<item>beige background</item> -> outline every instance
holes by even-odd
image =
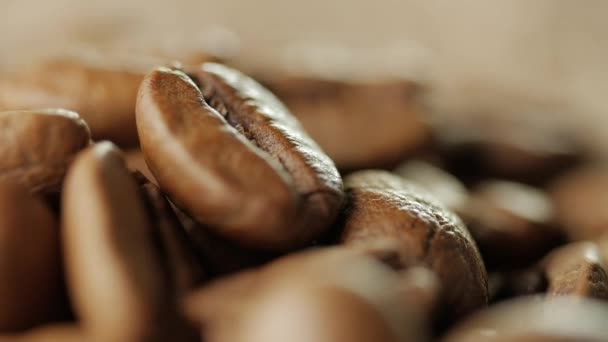
[[[361,73],[368,76],[387,72],[421,77],[431,83],[433,91],[433,101],[440,113],[492,109],[522,110],[531,113],[541,113],[552,120],[562,115],[586,132],[590,140],[602,140],[608,147],[608,137],[604,137],[602,125],[608,109],[608,19],[608,1],[526,0],[499,1],[451,0],[377,0],[373,1],[335,0],[284,1],[280,0],[207,1],[179,0],[169,2],[112,0],[98,1],[70,0],[0,0],[0,47],[0,67],[10,69],[48,52],[68,49],[77,43],[90,43],[109,46],[174,46],[191,44],[205,46],[227,43],[228,50],[234,50],[236,36],[240,41],[239,63],[247,66],[264,67],[282,65],[309,67],[312,58],[302,58],[298,53],[306,46],[325,47],[316,56],[315,68],[334,68],[343,73]],[[349,48],[355,55],[345,55],[342,48]],[[222,27],[229,29],[234,35],[221,31]],[[344,60],[353,66],[346,68]]]

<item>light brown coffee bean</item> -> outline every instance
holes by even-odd
[[[590,242],[580,242],[561,247],[551,252],[542,262],[548,283],[548,294],[551,296],[561,296],[568,295],[582,297],[589,297],[603,299],[608,299],[608,277],[603,259],[598,246],[594,243]]]
[[[0,112],[0,180],[7,180],[22,184],[33,192],[58,191],[69,163],[77,152],[88,145],[90,141],[90,135],[88,127],[76,113],[59,109],[44,109],[46,110],[16,111]]]
[[[448,342],[489,341],[558,341],[562,342],[571,341],[605,341],[608,334],[608,327],[605,322],[605,318],[608,317],[608,305],[600,301],[563,297],[548,301],[538,297],[526,297],[495,305],[474,315],[458,325],[441,340]]]
[[[457,214],[460,214],[465,207],[469,199],[469,192],[463,183],[455,177],[447,172],[427,162],[419,160],[414,160],[403,163],[394,170],[394,173],[410,181],[423,188],[445,206]]]
[[[137,123],[142,149],[149,167],[162,188],[178,206],[200,223],[206,224],[218,234],[241,245],[258,249],[285,250],[304,245],[327,230],[336,216],[343,199],[341,179],[333,163],[306,134],[300,125],[274,96],[253,80],[237,71],[218,64],[208,63],[191,72],[192,78],[179,71],[161,68],[148,75],[141,87],[137,104]]]
[[[301,325],[302,336],[296,337],[302,340],[329,341],[342,341],[337,337],[356,336],[365,337],[382,336],[389,341],[427,340],[429,334],[428,325],[438,292],[437,280],[432,273],[425,269],[395,270],[377,260],[374,255],[380,250],[393,253],[400,253],[399,249],[393,246],[375,246],[369,250],[354,248],[334,247],[296,254],[280,259],[257,271],[250,271],[217,281],[193,294],[186,303],[188,312],[203,325],[206,340],[214,341],[257,341],[261,338],[271,338],[278,341],[286,333],[283,329],[297,324]],[[328,321],[326,314],[343,312]]]
[[[304,127],[335,162],[340,170],[353,170],[365,168],[395,166],[398,162],[420,150],[430,142],[430,130],[427,122],[426,111],[420,100],[420,86],[410,81],[391,81],[362,83],[326,80],[302,77],[287,76],[261,77],[260,81],[278,96],[302,123]]]
[[[550,185],[549,190],[555,206],[558,220],[567,236],[571,241],[586,240],[593,240],[608,233],[608,212],[604,206],[608,199],[608,168],[601,165],[589,165],[571,171],[558,178]]]
[[[488,180],[478,185],[474,190],[464,210],[459,213],[478,245],[487,267],[493,269],[504,269],[525,267],[536,261],[550,250],[562,241],[561,232],[555,225],[555,213],[551,200],[542,190],[519,183],[496,180]]]
[[[405,252],[406,257],[402,261],[404,265],[426,265],[438,274],[444,292],[444,309],[448,319],[452,320],[485,305],[488,300],[487,275],[482,259],[472,238],[464,225],[454,214],[434,200],[430,198],[420,189],[399,177],[387,172],[370,170],[353,173],[345,179],[345,187],[349,202],[345,211],[341,241],[346,244],[365,244],[378,239],[394,239]]]
[[[59,317],[64,298],[60,262],[59,231],[56,218],[41,198],[29,193],[28,189],[18,185],[0,180],[0,280],[0,332],[15,331],[31,328],[37,325],[48,322]]]
[[[192,333],[178,316],[173,293],[170,289],[168,272],[164,268],[154,245],[150,223],[136,183],[128,169],[120,152],[111,142],[99,143],[80,153],[67,174],[63,192],[63,244],[68,285],[75,310],[86,335],[101,341],[162,341],[168,339],[187,340]]]

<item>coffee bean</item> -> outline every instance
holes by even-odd
[[[283,329],[298,324],[304,335],[297,337],[303,340],[328,341],[340,341],[347,336],[382,336],[390,341],[426,340],[429,333],[427,324],[437,296],[437,280],[432,273],[425,269],[395,270],[377,261],[372,255],[380,249],[389,249],[396,254],[401,252],[392,246],[375,246],[371,249],[334,247],[296,254],[280,259],[256,271],[250,271],[217,281],[193,294],[187,301],[188,313],[204,325],[205,339],[211,341],[248,341],[252,338],[272,337],[273,341],[284,335]],[[334,320],[324,315],[330,313]],[[354,302],[348,298],[359,298]],[[343,314],[334,316],[335,311]]]
[[[80,153],[66,176],[63,200],[63,243],[68,284],[75,310],[87,334],[98,340],[113,341],[162,340],[169,338],[189,340],[192,333],[178,317],[173,296],[170,290],[168,271],[164,268],[154,245],[150,223],[135,181],[126,167],[124,159],[120,152],[111,142],[99,143]]]
[[[59,237],[59,231],[56,217],[46,206],[42,199],[32,194],[25,188],[17,184],[0,181],[0,279],[0,332],[24,330],[60,318],[64,297],[61,277]]]
[[[562,241],[560,230],[555,225],[555,211],[549,198],[542,190],[514,182],[494,180],[488,180],[477,186],[473,192],[465,208],[460,214],[478,245],[487,267],[493,269],[507,269],[527,266],[537,260]]]
[[[217,234],[246,247],[270,250],[287,250],[305,244],[327,230],[335,218],[342,203],[342,182],[333,163],[306,134],[299,124],[273,95],[254,81],[241,73],[218,64],[205,64],[199,69],[192,71],[192,78],[179,71],[161,68],[148,75],[141,87],[137,103],[137,123],[142,149],[149,167],[162,188],[178,206],[200,223],[209,225]]]
[[[340,170],[354,170],[373,167],[393,167],[400,161],[424,148],[430,142],[430,130],[427,123],[426,110],[421,102],[419,85],[408,81],[390,81],[363,83],[290,76],[260,76],[261,82],[278,96],[302,123],[304,127],[335,162]]]
[[[456,216],[436,201],[428,197],[423,191],[397,176],[387,172],[370,170],[353,173],[345,179],[345,187],[349,202],[345,214],[341,242],[348,244],[365,244],[378,239],[395,239],[404,251],[405,258],[401,260],[404,265],[426,265],[436,272],[441,281],[444,292],[445,312],[451,320],[455,319],[485,305],[488,300],[488,294],[486,270],[475,244],[466,228]]]
[[[608,232],[608,213],[605,209],[605,204],[608,200],[608,169],[600,165],[589,165],[571,171],[558,178],[550,185],[549,190],[555,206],[558,220],[568,238],[572,241],[596,239]]]
[[[501,303],[472,316],[461,323],[446,335],[442,340],[447,342],[456,341],[460,342],[479,341],[604,341],[608,335],[608,327],[605,323],[605,318],[608,314],[608,306],[603,302],[585,299],[576,299],[564,297],[546,301],[539,297],[528,297]]]
[[[548,292],[549,296],[560,296],[569,295],[583,297],[590,297],[604,299],[608,299],[608,277],[602,255],[597,245],[591,242],[579,242],[562,247],[552,251],[544,260],[543,263],[546,276],[549,285]]]
[[[34,192],[41,192],[58,191],[69,163],[77,152],[88,145],[90,141],[89,129],[82,119],[76,113],[59,109],[47,109],[43,110],[0,112],[0,180],[6,180],[19,183]]]

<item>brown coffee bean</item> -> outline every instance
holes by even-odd
[[[408,81],[388,81],[372,83],[360,83],[288,76],[261,77],[261,82],[278,96],[302,123],[304,127],[335,162],[340,170],[352,170],[375,167],[390,167],[426,146],[430,140],[430,129],[425,121],[426,111],[419,98],[419,85]]]
[[[551,252],[543,261],[544,270],[548,281],[548,294],[552,296],[561,296],[568,295],[582,297],[590,297],[604,299],[608,299],[608,277],[603,259],[598,246],[594,243],[590,242],[581,242],[564,246]]]
[[[0,332],[23,330],[59,318],[62,302],[64,298],[61,277],[58,221],[42,199],[29,193],[27,188],[1,180],[0,185],[0,280]]]
[[[427,162],[423,161],[414,160],[402,164],[395,169],[394,173],[410,181],[423,188],[445,206],[459,215],[465,207],[469,199],[469,192],[463,183],[455,177],[447,172]]]
[[[600,301],[563,297],[548,301],[538,297],[527,297],[521,299],[505,302],[491,307],[478,313],[462,322],[446,335],[442,340],[447,342],[490,341],[573,341],[605,341],[608,334],[608,327],[605,322],[605,318],[608,317],[608,305]]]
[[[200,285],[206,276],[200,261],[197,256],[195,249],[173,211],[170,204],[156,185],[146,181],[141,187],[143,193],[144,201],[147,207],[150,221],[158,235],[161,244],[167,266],[174,284],[178,297]]]
[[[494,180],[490,180],[482,183],[476,187],[465,208],[460,214],[478,245],[487,268],[500,269],[528,266],[561,242],[561,233],[554,223],[554,209],[548,196],[539,189],[513,182]]]
[[[605,203],[608,202],[608,168],[600,165],[593,165],[579,168],[565,174],[557,179],[550,185],[549,190],[555,206],[558,220],[568,238],[572,241],[596,239],[608,232],[608,212],[605,207]]]
[[[250,271],[217,281],[193,294],[186,302],[187,312],[204,326],[204,338],[209,341],[257,341],[261,337],[279,341],[286,331],[282,329],[298,324],[303,335],[296,338],[312,341],[342,341],[337,337],[356,336],[366,337],[377,336],[392,337],[386,341],[426,340],[428,336],[428,321],[438,293],[437,280],[432,273],[425,269],[395,270],[380,262],[373,256],[379,249],[394,253],[401,253],[393,246],[375,246],[371,249],[334,247],[297,254],[280,259],[257,271]],[[328,320],[329,312],[334,319]],[[342,314],[334,316],[333,312]]]
[[[47,109],[43,110],[0,112],[0,180],[7,180],[22,184],[33,192],[45,192],[58,190],[69,163],[77,152],[89,144],[90,140],[90,135],[88,127],[76,113],[59,109]]]
[[[434,129],[438,147],[444,157],[448,170],[467,182],[489,177],[504,178],[529,183],[544,183],[560,172],[573,166],[584,158],[582,149],[576,139],[563,128],[548,124],[546,120],[536,120],[534,116],[512,115],[479,115],[467,119],[461,118],[441,120]]]
[[[466,228],[458,218],[435,200],[431,199],[421,190],[397,176],[387,172],[370,170],[353,173],[345,179],[346,192],[349,200],[344,219],[341,241],[347,244],[365,244],[378,239],[395,239],[404,251],[406,256],[402,261],[404,265],[421,264],[430,267],[439,277],[444,290],[445,312],[449,319],[455,319],[486,304],[488,300],[487,278],[485,267],[474,242]]]
[[[239,72],[218,64],[204,64],[200,69],[193,71],[192,79],[180,71],[161,68],[148,75],[142,85],[137,103],[137,122],[142,148],[149,166],[161,187],[177,205],[200,223],[207,224],[218,234],[241,245],[258,249],[284,250],[305,244],[327,230],[334,219],[342,203],[342,182],[333,163],[306,134],[284,106],[270,93],[254,81]]]
[[[163,267],[152,238],[152,230],[135,181],[126,167],[124,159],[119,151],[112,143],[104,142],[95,145],[79,154],[67,174],[63,194],[63,241],[68,285],[75,309],[86,335],[101,341],[160,341],[168,339],[187,340],[192,333],[178,317],[175,306],[175,299],[170,289],[168,272]]]

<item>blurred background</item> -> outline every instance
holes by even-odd
[[[537,115],[551,121],[560,121],[578,131],[595,152],[605,155],[608,150],[608,135],[603,134],[608,102],[604,99],[608,89],[608,22],[604,19],[608,10],[608,2],[597,0],[578,2],[562,0],[513,1],[383,0],[369,1],[335,0],[284,1],[276,0],[238,1],[234,0],[212,1],[176,0],[170,2],[109,0],[95,2],[74,0],[0,0],[0,68],[10,70],[39,57],[85,44],[121,49],[125,47],[148,48],[182,46],[200,46],[206,49],[215,49],[234,56],[236,63],[246,68],[268,69],[279,68],[313,69],[328,68],[341,75],[368,78],[401,75],[423,81],[429,86],[431,102],[436,112],[445,115],[475,113],[485,115],[504,111],[527,115]]]

